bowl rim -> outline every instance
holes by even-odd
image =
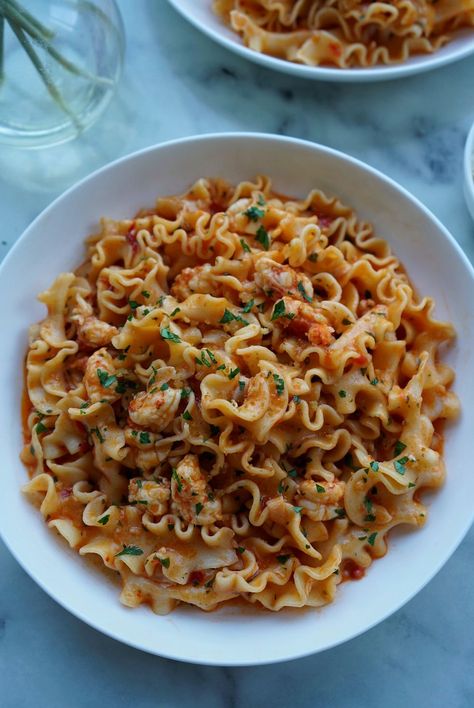
[[[55,601],[74,616],[101,633],[124,644],[157,656],[193,664],[212,666],[249,666],[268,665],[297,659],[334,648],[365,633],[395,613],[421,591],[442,568],[463,540],[474,521],[474,504],[470,514],[466,516],[458,534],[444,549],[420,583],[397,602],[381,612],[363,627],[352,630],[347,636],[328,642],[322,649],[292,651],[287,657],[265,658],[256,657],[248,661],[238,659],[234,661],[184,656],[160,647],[158,651],[120,634],[120,630],[102,626],[100,618],[92,618],[82,611],[69,605],[68,600],[55,588],[53,583],[38,577],[38,573],[28,567],[28,560],[22,558],[22,550],[15,547],[15,535],[0,515],[0,536],[11,554],[30,577]],[[198,142],[212,144],[215,140],[238,141],[243,139],[257,142],[284,143],[322,152],[348,162],[399,192],[430,220],[434,223],[456,253],[474,284],[474,268],[459,244],[438,218],[421,202],[396,181],[360,160],[338,150],[310,141],[278,135],[254,132],[234,131],[190,136],[155,144],[121,157],[94,171],[70,187],[61,194],[35,218],[18,239],[0,265],[0,279],[7,269],[16,249],[37,227],[40,222],[64,200],[90,180],[113,171],[125,163],[135,161],[143,155],[184,144]]]
[[[468,133],[464,151],[464,191],[468,209],[474,221],[474,121]]]
[[[313,67],[278,58],[252,50],[246,46],[240,41],[238,36],[233,40],[202,23],[195,17],[188,13],[181,0],[168,0],[169,4],[186,20],[191,23],[194,27],[222,46],[244,58],[271,69],[303,78],[329,82],[367,82],[391,80],[411,76],[438,68],[461,60],[474,53],[474,37],[470,39],[469,34],[465,33],[466,43],[448,50],[453,40],[439,50],[429,54],[413,55],[405,62],[388,65],[377,65],[373,67],[343,69],[317,66]],[[465,28],[458,31],[458,36],[464,37]],[[443,54],[439,54],[443,49],[447,49]],[[419,60],[410,63],[413,58]]]

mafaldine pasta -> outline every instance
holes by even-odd
[[[411,55],[431,53],[447,43],[459,28],[474,27],[474,0],[395,0],[391,2],[362,2],[358,0],[214,0],[214,8],[217,14],[240,35],[247,46],[255,51],[310,66],[327,65],[341,68],[358,67],[369,67],[379,64],[389,64],[406,61]]]
[[[159,198],[154,209],[140,212],[134,220],[103,220],[99,232],[88,239],[86,261],[74,272],[62,273],[39,298],[48,310],[45,319],[31,329],[26,368],[23,459],[31,475],[23,491],[39,506],[46,523],[82,556],[91,556],[122,577],[121,601],[130,608],[146,602],[158,613],[166,613],[182,602],[209,611],[236,598],[271,610],[329,604],[342,580],[361,578],[374,559],[385,555],[389,530],[400,525],[423,526],[427,513],[419,492],[439,487],[443,481],[442,422],[458,414],[458,400],[450,388],[454,372],[438,358],[439,349],[454,338],[452,325],[433,319],[433,300],[417,297],[402,266],[383,240],[347,206],[315,189],[302,201],[275,193],[268,177],[231,186],[221,179],[199,179],[185,195]]]

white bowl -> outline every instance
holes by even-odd
[[[474,53],[474,34],[472,28],[463,29],[456,32],[455,38],[439,50],[432,54],[413,56],[403,63],[386,66],[382,65],[366,68],[357,68],[343,69],[327,67],[313,67],[295,63],[266,55],[247,48],[243,43],[239,35],[223,24],[221,19],[212,11],[213,0],[169,0],[170,4],[184,17],[196,27],[216,42],[245,58],[272,69],[306,78],[327,81],[362,82],[393,79],[411,75],[426,71],[457,61]]]
[[[40,586],[69,611],[105,634],[151,653],[192,662],[221,665],[251,665],[286,660],[326,649],[360,634],[393,613],[425,585],[449,558],[470,526],[473,517],[474,479],[469,462],[474,421],[474,379],[471,368],[474,345],[474,272],[458,245],[436,218],[402,188],[365,164],[328,148],[279,136],[240,133],[195,137],[153,147],[120,160],[96,172],[65,193],[35,220],[6,258],[0,272],[0,301],[2,305],[2,365],[0,369],[0,388],[3,400],[0,409],[2,480],[0,499],[0,530],[4,540],[22,566]],[[101,214],[121,219],[152,203],[157,195],[180,193],[201,175],[222,176],[236,183],[259,173],[272,175],[277,191],[301,197],[315,186],[339,196],[375,225],[378,234],[388,239],[421,293],[430,293],[436,298],[438,315],[454,322],[460,337],[447,358],[457,373],[456,388],[464,410],[461,419],[447,431],[445,450],[448,473],[446,486],[431,498],[429,519],[424,529],[391,535],[388,555],[374,563],[363,580],[340,585],[335,603],[320,610],[270,612],[227,608],[208,614],[192,608],[179,608],[167,617],[156,616],[146,607],[130,610],[119,604],[118,588],[59,541],[19,490],[28,477],[18,457],[21,448],[20,401],[22,386],[22,365],[27,343],[27,326],[43,316],[43,308],[36,301],[36,294],[48,286],[59,272],[74,268],[83,258],[83,238],[93,230]]]
[[[464,192],[467,206],[472,217],[474,220],[474,123],[473,123],[466,142],[464,156]]]

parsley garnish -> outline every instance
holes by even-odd
[[[251,251],[249,246],[243,238],[241,238],[240,241],[242,247],[244,251],[250,253]]]
[[[283,300],[279,300],[275,305],[272,313],[271,322],[281,317],[285,317],[289,319],[293,319],[296,313],[288,313],[286,310],[285,304]]]
[[[237,366],[235,369],[231,370],[229,374],[228,373],[228,378],[231,379],[235,378],[236,375],[240,373],[240,370]]]
[[[258,202],[259,206],[264,206],[266,203],[264,198],[262,194],[259,194],[257,200],[257,204]]]
[[[313,253],[308,256],[308,260],[314,263],[315,262],[318,260],[318,255],[317,253]]]
[[[405,456],[397,460],[395,460],[393,464],[395,469],[399,474],[404,475],[406,471],[405,464],[409,461],[409,457]]]
[[[182,418],[188,421],[192,420],[192,417],[189,411],[185,411],[182,415]]]
[[[201,503],[197,503],[195,506],[195,510],[197,515],[199,515],[203,508],[203,504]]]
[[[191,390],[191,389],[183,387],[181,390],[180,398],[183,399],[188,398],[192,391]]]
[[[99,524],[104,525],[108,523],[110,516],[108,513],[107,515],[103,516],[97,520]]]
[[[85,402],[80,405],[80,409],[84,409],[88,407],[90,404],[90,402]]]
[[[181,479],[178,473],[177,472],[176,468],[172,468],[172,479],[174,479],[175,480],[178,492],[182,492],[182,484]]]
[[[91,428],[91,432],[96,434],[97,437],[100,443],[104,443],[104,439],[98,427],[94,427],[96,428]]]
[[[47,431],[47,427],[41,422],[38,422],[35,427],[36,432],[39,434],[43,432]]]
[[[174,316],[182,310],[178,307],[177,306],[169,316],[172,317]]]
[[[367,540],[370,545],[373,546],[376,538],[378,534],[377,532],[372,532],[374,533],[370,534]]]
[[[292,469],[286,474],[290,477],[294,479],[298,476],[297,470],[296,469]]]
[[[159,560],[162,566],[166,568],[169,568],[170,564],[170,559],[169,557],[161,558],[160,556]]]
[[[239,546],[236,548],[236,552],[239,554],[241,554],[245,552],[245,548],[241,546]]]
[[[280,555],[276,556],[277,561],[282,565],[286,564],[286,563],[289,559],[291,557],[289,553],[288,555]]]
[[[99,367],[96,371],[100,383],[104,388],[108,388],[114,383],[118,381],[116,375],[111,375],[106,372],[108,371],[101,370]]]
[[[160,386],[160,390],[163,391],[168,390],[169,388],[169,384],[165,382]]]
[[[254,305],[254,299],[251,299],[245,306],[243,309],[244,314],[245,313],[249,313]]]
[[[277,394],[277,395],[281,396],[284,390],[284,379],[277,374],[273,374],[273,378],[275,383]]]
[[[372,512],[373,508],[373,504],[371,500],[367,497],[366,497],[364,501],[364,507],[365,507],[367,511],[367,515],[365,516],[365,520],[368,521],[375,521],[375,516]]]
[[[345,398],[346,396],[347,395],[345,390],[339,390],[338,394],[341,398]]]
[[[379,470],[379,463],[375,461],[371,461],[369,464],[369,465],[373,472],[378,472]]]
[[[142,290],[144,291],[141,291],[141,294],[144,296],[142,297],[149,298],[150,296],[150,292],[146,290]]]
[[[279,494],[282,494],[284,490],[284,483],[282,479],[279,483],[277,490]]]
[[[294,395],[293,398],[293,400],[295,404],[299,404],[301,401],[301,400],[300,396],[296,395]]]
[[[252,206],[247,209],[247,210],[243,212],[251,221],[257,221],[264,216],[265,212],[261,209],[256,206]]]
[[[138,556],[143,554],[143,550],[140,547],[132,545],[130,546],[124,545],[123,550],[118,553],[114,557],[118,557],[126,555]]]
[[[303,284],[300,280],[297,285],[298,290],[302,296],[307,302],[311,303],[312,301],[311,297],[307,294]]]
[[[336,508],[334,511],[338,519],[339,518],[344,518],[346,514],[344,508]]]
[[[303,508],[304,507],[298,506],[293,506],[293,511],[294,509],[295,513],[299,513],[300,514]]]
[[[408,488],[412,488],[416,486],[414,483],[410,482],[409,481]]]
[[[239,380],[238,384],[241,391],[243,391],[245,387],[245,381],[243,380]]]
[[[226,365],[224,364],[222,364],[218,366],[216,370],[217,371],[221,370],[225,370],[226,369]]]
[[[405,450],[407,446],[401,441],[397,440],[395,444],[394,452],[394,456],[397,457]]]
[[[139,307],[139,303],[133,300],[129,300],[129,305],[133,311]]]
[[[150,439],[149,433],[143,431],[139,433],[139,440],[140,444],[148,444],[151,442]]]
[[[225,324],[234,321],[238,321],[242,323],[244,325],[248,325],[249,323],[239,315],[234,315],[231,311],[226,308],[222,317],[219,321],[219,323]]]
[[[347,318],[345,318],[342,320],[342,324],[347,325],[347,326],[353,324],[352,321]]]
[[[380,381],[376,378],[375,378],[370,381],[370,384],[374,386],[378,384],[379,382]]]
[[[260,225],[256,233],[256,240],[260,242],[264,248],[265,250],[269,250],[270,246],[270,238],[268,233],[265,228],[261,225]]]
[[[316,489],[318,493],[325,493],[325,487],[316,483]]]
[[[165,340],[167,340],[171,341],[175,343],[180,343],[181,341],[180,337],[169,330],[169,328],[164,328],[160,330],[161,337]]]

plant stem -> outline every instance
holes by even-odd
[[[19,3],[15,0],[2,0],[2,4],[10,5],[15,12],[20,14],[21,18],[26,21],[29,25],[33,26],[43,36],[45,40],[52,40],[54,37],[54,32],[40,22]]]
[[[0,13],[0,86],[3,82],[4,78],[4,38],[5,22],[4,15]]]
[[[97,76],[78,66],[65,57],[49,43],[49,39],[21,14],[23,10],[16,10],[11,4],[12,0],[2,0],[6,3],[4,6],[6,16],[10,22],[14,22],[33,39],[37,41],[48,54],[67,70],[74,75],[83,77],[94,83],[106,86],[113,86],[113,81],[109,78]]]
[[[29,40],[25,35],[22,29],[13,21],[9,17],[8,22],[12,30],[21,44],[38,72],[50,95],[57,104],[70,118],[77,130],[81,131],[83,127],[76,116],[67,105],[64,101],[60,92],[54,83]]]

